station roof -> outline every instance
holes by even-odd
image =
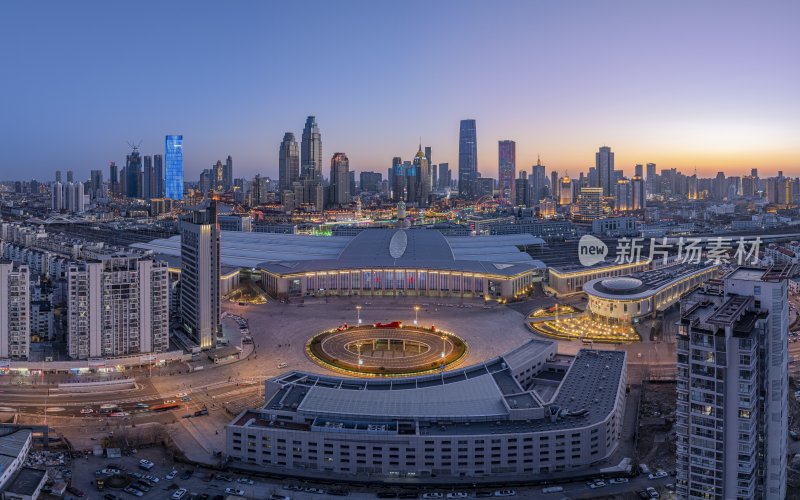
[[[224,266],[261,268],[277,274],[285,274],[359,268],[419,268],[471,272],[498,275],[514,275],[544,266],[541,262],[534,260],[519,248],[544,244],[543,240],[530,235],[481,236],[475,237],[461,236],[444,237],[441,232],[433,230],[367,229],[352,237],[335,236],[329,237],[269,233],[221,231],[221,259]],[[180,235],[165,239],[154,240],[148,243],[135,243],[135,247],[151,250],[155,253],[173,259],[180,256]]]
[[[583,291],[589,295],[605,299],[631,300],[644,299],[687,278],[713,269],[718,266],[711,264],[697,264],[683,263],[667,267],[636,273],[626,276],[598,278],[590,281],[583,285]]]

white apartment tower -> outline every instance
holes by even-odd
[[[788,360],[787,351],[788,315],[787,268],[764,269],[740,267],[725,277],[723,288],[716,290],[697,290],[682,301],[682,316],[679,324],[677,374],[677,492],[680,499],[777,499],[786,497],[787,468]]]
[[[181,266],[179,311],[184,331],[203,349],[213,348],[220,329],[220,291],[219,287],[220,265],[220,241],[216,204],[213,200],[206,209],[196,210],[182,217],[180,222],[181,240]]]
[[[0,359],[28,359],[30,344],[30,321],[29,268],[24,265],[18,265],[6,260],[0,260]]]
[[[96,260],[70,264],[67,271],[68,293],[68,343],[69,355],[74,359],[120,356],[141,353],[162,352],[168,350],[169,330],[169,288],[167,263],[129,254],[112,254]]]

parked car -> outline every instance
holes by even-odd
[[[86,496],[86,495],[83,491],[72,485],[71,485],[66,488],[66,489],[69,493],[77,497],[82,498]]]
[[[515,490],[498,490],[494,492],[494,496],[497,497],[501,497],[516,496],[517,494]]]
[[[130,486],[129,486],[122,490],[123,491],[137,497],[140,497],[144,496],[144,492],[140,490]]]
[[[470,496],[465,492],[451,492],[447,493],[446,498],[451,499],[456,499],[467,498]]]
[[[179,500],[183,498],[187,493],[187,489],[185,488],[180,488],[173,493],[171,497],[174,500]]]
[[[172,471],[168,473],[165,477],[166,480],[172,480],[178,475],[178,471],[174,469]]]
[[[229,487],[225,489],[225,493],[229,495],[244,497],[245,493],[243,490],[241,490],[234,488]]]
[[[150,461],[145,459],[141,459],[139,462],[139,467],[143,469],[148,471],[154,467],[155,465],[154,463]]]
[[[661,497],[660,496],[657,490],[653,487],[648,487],[646,490],[651,499],[657,498]]]
[[[663,478],[668,476],[668,472],[661,470],[659,470],[654,473],[648,474],[648,478],[652,480],[657,479]]]

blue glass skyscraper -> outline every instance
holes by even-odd
[[[475,195],[474,183],[478,176],[477,157],[476,123],[474,119],[466,119],[460,121],[459,150],[459,160],[458,169],[459,183],[458,187],[460,197],[468,199],[473,199]]]
[[[183,139],[182,135],[167,135],[165,141],[165,158],[166,162],[165,177],[165,197],[174,200],[182,200],[183,196]]]

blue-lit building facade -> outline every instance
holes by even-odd
[[[182,135],[167,135],[165,141],[165,157],[166,161],[165,178],[165,197],[174,200],[182,200],[183,196],[183,139]]]

